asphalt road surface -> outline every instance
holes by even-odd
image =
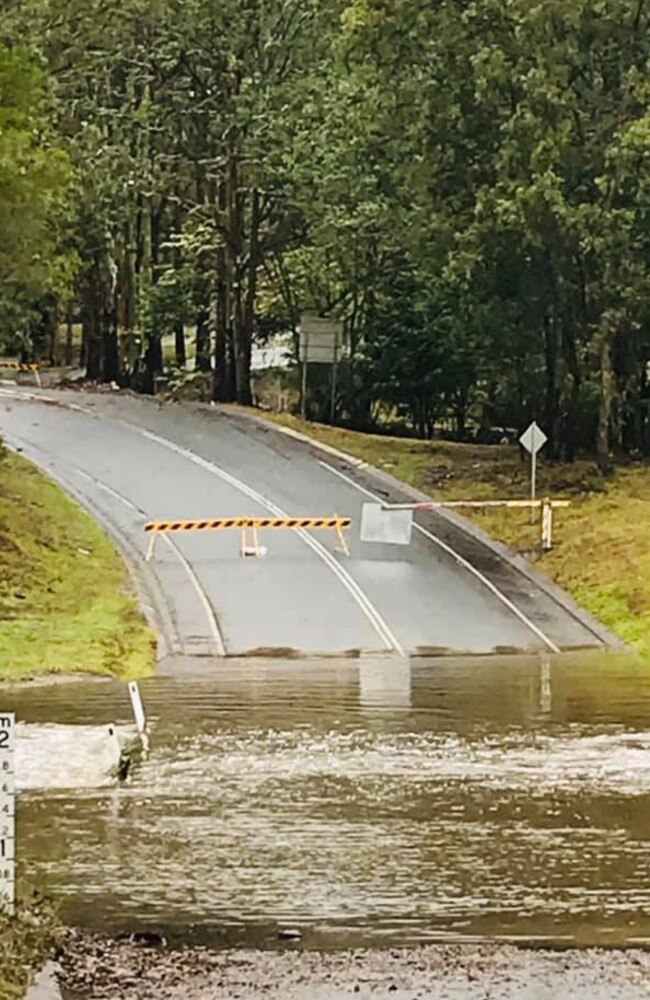
[[[267,654],[339,655],[380,652],[401,655],[444,652],[485,653],[508,650],[556,650],[570,647],[603,646],[603,637],[460,529],[434,513],[420,516],[410,547],[367,544],[359,541],[360,506],[375,492],[371,473],[360,472],[273,429],[226,411],[158,402],[121,393],[37,392],[5,385],[0,388],[0,435],[49,472],[95,515],[129,555],[148,611],[161,636],[162,653],[188,656]],[[160,537],[152,562],[144,563],[148,540],[143,529],[146,520],[283,515],[351,516],[350,557],[338,551],[335,532],[267,531],[260,540],[269,550],[264,558],[241,558],[237,531],[198,532]]]

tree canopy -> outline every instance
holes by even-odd
[[[212,372],[215,399],[251,402],[251,347],[274,328],[294,331],[307,308],[340,318],[346,342],[334,410],[339,421],[358,427],[373,427],[384,414],[426,436],[451,427],[458,436],[489,434],[491,427],[519,430],[534,416],[544,424],[553,454],[571,457],[576,450],[650,452],[650,8],[642,0],[250,0],[17,0],[0,53],[0,131],[3,313],[37,312],[48,295],[61,314],[69,305],[69,276],[76,265],[74,297],[84,328],[86,365],[90,378],[123,379],[120,335],[138,331],[145,342],[146,387],[163,364],[161,337],[174,332],[178,363],[185,363],[185,325],[196,327],[198,367]]]
[[[49,132],[45,111],[42,73],[23,49],[0,46],[0,325],[2,340],[15,349],[24,346],[29,323],[38,319],[38,305],[49,297],[66,296],[75,261],[65,246],[65,218],[70,169],[66,155]]]

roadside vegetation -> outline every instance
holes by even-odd
[[[155,659],[154,639],[140,611],[124,563],[99,527],[56,484],[21,457],[0,449],[0,680],[27,678],[39,674],[84,672],[132,677],[144,676],[152,671]]]
[[[541,556],[539,519],[531,526],[528,510],[489,509],[485,511],[464,510],[459,512],[475,520],[485,531],[535,562],[539,568],[574,596],[577,601],[640,653],[650,659],[650,467],[644,462],[629,462],[604,472],[597,462],[582,459],[567,463],[545,461],[542,454],[538,467],[538,495],[569,499],[572,507],[554,512],[554,550]],[[529,496],[529,464],[517,445],[472,445],[438,440],[430,442],[367,434],[305,422],[287,414],[264,413],[265,418],[298,431],[355,456],[430,494],[433,498],[445,500],[524,499]]]
[[[549,435],[548,456],[565,460],[593,452],[604,465],[612,454],[650,455],[650,230],[646,221],[650,186],[650,7],[642,0],[438,0],[103,0],[14,0],[0,25],[0,161],[2,176],[0,279],[0,351],[70,359],[79,332],[81,361],[88,378],[151,392],[167,359],[185,371],[191,351],[215,401],[251,404],[251,350],[277,333],[286,335],[295,372],[299,326],[309,312],[338,320],[341,331],[333,423],[373,432],[390,418],[423,439],[451,432],[457,440],[493,440],[495,427],[517,433],[534,417]],[[328,379],[313,364],[305,407],[310,419],[324,421],[330,414]]]
[[[32,978],[52,955],[56,947],[58,938],[58,924],[54,910],[46,900],[35,894],[27,902],[17,902],[14,914],[10,915],[5,908],[0,909],[0,1000],[18,1000],[24,996]]]

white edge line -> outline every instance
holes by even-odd
[[[415,528],[450,555],[461,565],[472,574],[488,589],[527,627],[543,641],[554,654],[562,652],[551,639],[537,626],[503,593],[482,573],[450,546],[425,528],[414,521],[413,524]],[[354,480],[325,462],[319,461],[320,465],[334,475],[343,480],[360,492],[374,500],[381,503],[381,498],[354,481]]]
[[[294,529],[301,538],[329,567],[352,596],[373,626],[388,649],[402,656],[406,655],[399,642],[382,616],[356,582],[324,546],[302,529]],[[134,430],[158,444],[181,455],[227,483],[248,497],[260,506],[279,517],[290,517],[288,513],[242,481],[221,469],[217,465],[174,443],[150,431],[127,423],[130,430]]]
[[[194,570],[179,548],[170,537],[164,533],[163,537],[185,570],[208,619],[217,654],[222,657],[226,657],[227,653],[223,639],[214,610],[207,597]],[[106,492],[115,499],[121,502],[124,506],[140,515],[145,513],[121,494],[81,469],[76,468],[78,474]]]
[[[189,578],[204,609],[209,621],[216,649],[219,656],[226,657],[227,653],[221,632],[216,617],[215,613],[206,595],[194,570],[189,562],[176,544],[167,534],[163,534],[163,538],[172,550],[186,571]]]

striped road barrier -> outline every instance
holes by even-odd
[[[151,536],[146,558],[148,562],[154,554],[155,543],[158,535],[179,532],[230,530],[241,530],[241,556],[253,555],[257,556],[265,554],[266,550],[259,545],[259,531],[263,529],[316,530],[336,530],[343,552],[349,556],[349,549],[343,531],[351,526],[351,519],[347,517],[324,517],[300,516],[298,517],[241,517],[183,520],[164,520],[147,522],[144,527],[145,532]],[[252,544],[249,544],[248,531],[252,532]]]
[[[32,373],[35,377],[38,387],[41,388],[40,366],[36,364],[5,360],[0,359],[0,370],[7,370]]]

